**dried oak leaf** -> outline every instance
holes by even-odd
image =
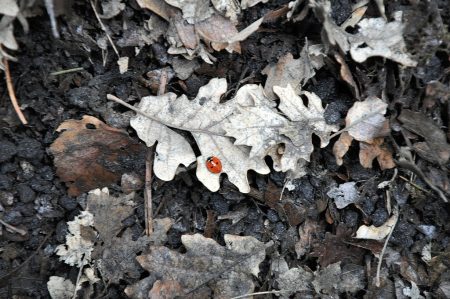
[[[123,173],[139,170],[139,165],[144,165],[145,147],[137,142],[130,138],[126,132],[109,126],[92,116],[84,116],[82,120],[67,120],[58,127],[57,131],[62,133],[53,143],[50,147],[50,151],[54,156],[54,162],[57,169],[56,173],[67,185],[69,189],[68,192],[70,196],[77,196],[84,192],[100,187],[105,187],[120,180]]]
[[[350,240],[351,230],[342,225],[339,225],[336,230],[336,234],[334,235],[328,232],[326,233],[323,241],[315,240],[313,247],[313,251],[310,255],[318,257],[319,264],[323,267],[330,265],[339,261],[347,261],[352,262],[357,264],[361,261],[364,254],[364,250],[360,248],[355,248],[345,242],[348,238]]]
[[[259,264],[265,259],[265,250],[271,243],[265,244],[252,237],[247,237],[228,235],[224,236],[226,247],[220,246],[216,241],[206,238],[199,234],[182,236],[182,242],[186,249],[186,253],[182,254],[162,246],[151,246],[149,254],[141,255],[137,259],[141,266],[150,272],[155,274],[164,281],[172,280],[177,282],[182,288],[182,293],[186,294],[191,291],[191,295],[195,297],[197,287],[204,285],[208,286],[213,292],[212,298],[228,298],[253,292],[254,286],[252,275],[257,276],[259,272]]]
[[[419,142],[414,144],[414,148],[419,155],[430,162],[436,162],[442,165],[446,163],[450,157],[450,147],[447,141],[446,134],[430,119],[422,113],[404,109],[398,118],[402,124],[403,127],[412,132],[424,138],[427,143]]]
[[[375,138],[371,144],[363,142],[360,143],[360,147],[359,158],[361,165],[366,168],[372,168],[372,164],[374,159],[376,158],[381,169],[381,170],[390,169],[395,167],[395,163],[392,154],[386,147],[383,143],[384,143],[384,138]]]
[[[179,164],[187,165],[195,160],[195,156],[188,142],[182,136],[161,124],[191,132],[199,148],[202,155],[197,158],[197,177],[210,191],[217,191],[220,187],[220,174],[226,172],[229,181],[238,187],[241,192],[248,193],[250,189],[246,173],[251,169],[265,175],[271,171],[260,157],[249,157],[250,149],[245,146],[235,145],[231,139],[225,136],[224,123],[228,122],[228,117],[233,113],[236,105],[234,99],[220,105],[220,98],[226,91],[227,87],[226,80],[214,78],[206,85],[201,87],[196,98],[191,101],[184,95],[178,97],[174,94],[170,93],[160,96],[151,96],[142,98],[139,109],[160,122],[157,122],[146,117],[139,115],[132,118],[131,125],[137,132],[139,137],[149,146],[158,141],[155,158],[154,169],[156,176],[164,180],[172,179]],[[222,173],[210,173],[205,164],[207,159],[212,156],[218,157],[222,162]]]
[[[349,52],[354,61],[361,63],[372,57],[382,57],[393,60],[406,66],[415,67],[417,64],[407,52],[403,36],[403,30],[405,26],[401,21],[401,12],[394,12],[394,21],[388,22],[383,18],[369,18],[361,20],[357,25],[358,29],[357,34],[351,34],[347,32],[343,28],[336,25],[331,15],[331,4],[329,1],[317,0],[311,0],[310,5],[313,9],[315,14],[323,23],[324,34],[329,44],[333,46],[337,45],[345,53]]]
[[[339,187],[332,187],[327,193],[327,194],[330,198],[334,199],[336,206],[338,209],[342,209],[351,204],[359,201],[360,197],[359,193],[356,187],[356,182],[345,182],[347,183],[340,184]]]
[[[268,75],[264,87],[264,92],[272,99],[276,99],[276,95],[273,91],[274,86],[286,87],[290,85],[294,88],[295,92],[299,94],[303,85],[311,78],[315,75],[315,71],[321,68],[324,64],[323,58],[326,56],[323,52],[323,45],[315,45],[309,46],[307,42],[306,42],[298,59],[294,59],[291,53],[288,53],[280,58],[276,64],[269,64],[263,69],[262,74]]]
[[[338,130],[336,126],[326,124],[324,117],[324,110],[320,99],[316,94],[304,91],[302,95],[308,98],[308,106],[304,106],[302,98],[296,94],[293,88],[289,85],[285,88],[275,86],[274,90],[280,99],[279,110],[274,108],[275,103],[265,97],[261,87],[254,85],[246,85],[238,91],[235,100],[239,106],[236,112],[229,116],[229,122],[224,127],[228,135],[236,139],[235,144],[251,146],[250,156],[262,158],[267,155],[271,156],[274,162],[274,170],[288,172],[289,177],[296,178],[305,174],[304,168],[305,162],[310,160],[310,155],[313,151],[312,134],[316,135],[321,139],[321,147],[328,145],[330,133]],[[279,111],[284,113],[284,118]]]

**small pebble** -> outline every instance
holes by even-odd
[[[5,206],[11,206],[14,202],[14,196],[11,192],[1,191],[0,192],[0,203]]]
[[[16,188],[17,191],[19,196],[20,201],[24,203],[28,203],[34,201],[36,197],[36,194],[28,185],[24,184],[19,184]]]
[[[0,142],[0,154],[1,152],[0,159],[0,163],[8,160],[12,157],[17,153],[17,149],[15,145],[12,143],[8,141],[3,140],[1,141]]]

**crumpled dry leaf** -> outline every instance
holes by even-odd
[[[323,58],[325,57],[322,45],[313,45],[309,46],[307,42],[306,42],[298,59],[294,59],[291,53],[288,53],[280,58],[276,64],[268,64],[261,73],[267,75],[267,79],[264,88],[265,93],[271,98],[275,100],[276,96],[273,91],[274,86],[286,87],[290,85],[294,88],[295,92],[299,94],[303,85],[311,78],[315,75],[315,71],[321,68],[324,64]]]
[[[52,299],[70,299],[72,298],[74,294],[75,288],[74,284],[68,279],[64,279],[63,277],[55,276],[51,276],[50,275],[48,283],[47,281],[47,287],[49,294]]]
[[[344,29],[336,25],[331,16],[331,5],[329,1],[317,0],[310,0],[310,6],[312,6],[316,16],[323,21],[323,27],[329,44],[336,45],[345,53],[349,52],[354,60],[359,63],[363,62],[369,58],[378,56],[387,58],[407,66],[413,67],[417,65],[417,62],[413,60],[409,54],[405,52],[405,43],[402,37],[404,25],[401,21],[401,12],[394,13],[395,20],[391,22],[387,22],[384,18],[372,18],[364,19],[358,23],[359,28],[356,34],[347,33]]]
[[[152,289],[149,291],[148,298],[151,299],[167,299],[176,298],[183,295],[182,288],[180,284],[176,281],[172,280],[157,280],[153,285]]]
[[[341,262],[337,262],[326,267],[315,273],[315,277],[312,283],[315,289],[318,294],[326,294],[338,298],[340,293],[346,292],[353,293],[365,288],[364,275],[365,272],[362,266],[351,264],[345,265],[341,270]]]
[[[249,158],[250,151],[247,147],[234,145],[230,138],[225,137],[224,124],[235,108],[233,99],[220,105],[220,96],[226,92],[227,85],[225,79],[214,78],[206,85],[200,88],[198,95],[194,100],[190,101],[183,95],[177,98],[176,94],[170,93],[156,97],[146,97],[141,100],[140,110],[158,119],[172,127],[190,131],[198,145],[202,155],[197,158],[197,177],[210,191],[217,191],[220,187],[220,173],[211,173],[206,166],[206,161],[208,157],[214,156],[220,159],[222,163],[222,173],[227,173],[229,181],[238,187],[241,192],[246,193],[250,191],[247,176],[247,171],[252,169],[261,174],[268,174],[270,170],[262,159],[256,157]],[[188,164],[196,159],[188,142],[178,134],[161,124],[142,116],[138,115],[131,120],[131,125],[137,132],[139,137],[150,146],[157,140],[159,141],[156,150],[154,169],[156,176],[162,179],[172,179],[179,164]],[[163,131],[163,134],[154,135]]]
[[[349,205],[350,204],[355,203],[360,199],[358,190],[357,190],[356,186],[356,182],[345,182],[347,183],[340,184],[339,187],[334,187],[330,189],[327,193],[329,197],[334,199],[336,206],[338,209],[342,209]]]
[[[233,0],[211,0],[211,2],[216,10],[222,14],[224,16],[228,18],[232,21],[235,22],[237,21],[237,17],[240,13],[241,11],[241,7],[240,7],[238,2]],[[241,5],[242,7],[242,3],[241,1]]]
[[[369,97],[362,101],[355,102],[348,112],[345,120],[346,124],[346,128],[348,128],[348,133],[357,140],[371,143],[374,138],[384,136],[390,131],[385,129],[388,128],[387,121],[384,116],[388,105],[380,99],[376,97]]]
[[[69,187],[68,193],[72,196],[77,196],[84,192],[100,187],[102,188],[120,180],[123,173],[131,172],[139,169],[139,165],[144,165],[145,147],[129,137],[126,132],[109,126],[92,116],[84,116],[82,120],[68,120],[61,124],[56,130],[59,132],[63,131],[50,147],[50,151],[54,156],[54,163],[57,169],[56,173]]]
[[[121,222],[133,213],[135,204],[132,200],[136,194],[132,193],[116,197],[109,194],[108,188],[104,188],[102,189],[96,189],[89,192],[88,194],[86,211],[90,212],[94,216],[93,223],[94,227],[99,233],[101,238],[105,243],[105,247],[107,247],[115,236],[119,233],[123,226]]]
[[[361,142],[360,145],[359,159],[362,166],[366,168],[372,168],[372,164],[374,159],[376,158],[381,170],[390,169],[395,167],[396,165],[393,158],[392,153],[383,145],[384,141],[384,138],[375,138],[371,144],[365,142]]]
[[[99,14],[100,18],[105,19],[109,19],[114,17],[121,13],[125,8],[125,4],[121,2],[123,1],[121,0],[107,0],[101,2],[102,9],[103,13]]]
[[[68,233],[66,236],[66,243],[56,247],[56,254],[61,257],[59,259],[67,264],[74,266],[81,267],[88,263],[91,259],[91,254],[94,248],[94,239],[95,233],[92,228],[94,221],[94,216],[87,211],[82,211],[80,215],[76,216],[74,220],[68,222]]]
[[[276,281],[278,284],[278,289],[284,293],[281,293],[281,298],[290,298],[290,296],[296,293],[312,289],[312,285],[311,283],[313,279],[313,274],[307,271],[300,267],[292,268],[287,271],[280,274]]]
[[[312,220],[308,217],[305,222],[299,228],[299,240],[295,245],[295,251],[297,255],[297,259],[299,259],[309,251],[312,245],[313,238],[314,238],[313,234],[315,234],[319,228],[319,226],[317,222]]]
[[[355,238],[359,239],[363,239],[382,240],[388,235],[393,228],[393,227],[397,222],[399,214],[398,209],[399,208],[394,208],[391,217],[382,225],[378,227],[376,227],[373,225],[369,226],[363,225],[358,228]]]
[[[191,295],[195,297],[196,288],[208,282],[207,286],[211,288],[214,298],[228,298],[253,292],[254,286],[251,275],[257,276],[259,272],[259,264],[265,259],[265,250],[272,242],[265,244],[252,237],[247,237],[228,235],[224,236],[226,247],[222,247],[218,243],[199,234],[182,236],[182,242],[186,249],[186,253],[182,254],[162,246],[152,246],[149,254],[139,256],[137,259],[143,268],[156,275],[164,281],[172,280],[177,282],[182,288],[182,294],[192,291]]]
[[[183,18],[190,24],[194,24],[201,21],[208,19],[215,12],[210,6],[210,0],[163,0],[172,6],[179,8],[183,14]]]
[[[398,119],[402,122],[402,126],[408,130],[424,138],[426,143],[420,142],[414,143],[414,148],[419,155],[428,161],[438,163],[442,165],[446,163],[450,157],[450,145],[448,144],[446,135],[434,122],[421,112],[415,112],[407,109],[403,109]]]

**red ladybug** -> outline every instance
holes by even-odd
[[[210,156],[212,157],[208,157],[206,161],[206,166],[209,171],[216,174],[221,172],[222,170],[222,164],[219,158],[218,158],[214,156]]]

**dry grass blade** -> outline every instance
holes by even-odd
[[[10,98],[16,113],[22,123],[23,124],[27,126],[28,122],[25,117],[21,110],[16,97],[12,80],[9,67],[9,63],[7,59],[5,58],[4,57],[3,62],[5,71],[7,87],[9,96]],[[1,49],[1,44],[0,47]]]

